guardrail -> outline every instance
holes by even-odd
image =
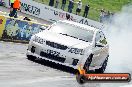
[[[7,16],[3,15],[0,15],[0,40],[7,41],[14,41],[12,42],[16,41],[14,42],[28,43],[32,35],[33,35],[41,31],[46,29],[46,28],[49,26],[45,24],[41,24],[37,22],[27,21],[17,18],[11,18]]]

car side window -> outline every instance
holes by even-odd
[[[98,33],[97,31],[96,38],[96,43],[100,43],[106,45],[107,43],[106,39],[103,33],[104,32],[99,31]]]
[[[99,32],[97,32],[96,37],[96,43],[99,42],[101,38],[99,37],[101,37]]]

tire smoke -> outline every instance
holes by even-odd
[[[121,12],[114,15],[114,16],[111,23],[106,27],[108,28],[104,30],[108,39],[109,44],[110,48],[109,50],[110,54],[108,65],[106,71],[106,72],[113,73],[121,73],[123,72],[128,73],[132,73],[132,5],[128,5],[128,6],[123,7]]]

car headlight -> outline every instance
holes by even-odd
[[[78,54],[83,55],[84,54],[84,50],[82,49],[75,48],[71,48],[68,52]]]
[[[35,35],[31,36],[31,38],[29,42],[30,43],[32,43],[35,39]]]
[[[34,35],[30,37],[32,38],[30,40],[34,41],[36,36]]]

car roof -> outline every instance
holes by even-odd
[[[73,25],[78,26],[84,29],[88,30],[99,31],[99,29],[92,27],[88,25],[83,24],[71,21],[65,20],[59,20],[61,21],[57,21],[60,22],[67,23]]]

